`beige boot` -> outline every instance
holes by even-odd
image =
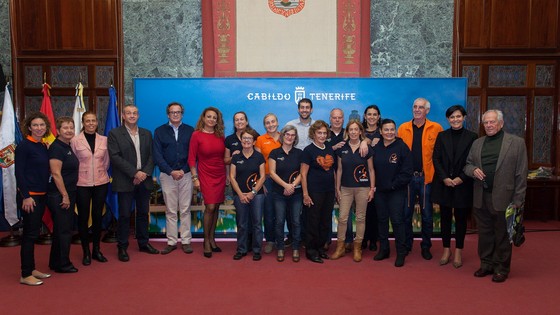
[[[330,259],[333,260],[335,260],[345,255],[345,247],[344,240],[337,240],[337,246],[335,252],[331,255]]]
[[[362,254],[361,241],[356,241],[358,242],[354,242],[353,256],[353,260],[356,262],[360,262],[362,259]]]

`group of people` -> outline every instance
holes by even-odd
[[[107,138],[98,134],[95,113],[87,112],[82,117],[83,131],[74,137],[74,123],[70,117],[62,117],[57,120],[58,139],[47,149],[41,140],[50,130],[48,119],[41,112],[27,115],[23,129],[27,137],[16,149],[16,173],[18,188],[18,203],[22,211],[24,225],[21,251],[22,271],[20,283],[38,286],[51,275],[34,269],[33,244],[38,236],[45,204],[53,213],[54,237],[49,266],[55,272],[69,273],[78,271],[69,259],[74,204],[78,211],[78,227],[83,250],[82,265],[107,261],[100,250],[101,214],[109,180],[107,169],[112,166],[112,190],[118,193],[119,212],[117,234],[118,260],[129,262],[128,245],[130,214],[136,205],[136,238],[141,252],[157,255],[161,252],[149,243],[148,226],[149,200],[154,181],[152,177],[155,165],[160,169],[159,179],[166,208],[166,245],[160,254],[168,254],[180,247],[184,253],[193,254],[190,207],[193,190],[199,190],[204,198],[203,236],[203,256],[209,258],[222,251],[215,239],[219,208],[225,199],[225,186],[231,184],[236,209],[237,247],[232,259],[239,260],[251,252],[256,262],[276,248],[276,261],[284,262],[287,247],[292,246],[292,262],[300,262],[300,249],[305,248],[305,257],[313,263],[323,263],[325,259],[339,259],[350,251],[355,262],[361,262],[363,249],[378,250],[373,260],[380,261],[390,257],[389,220],[395,237],[396,267],[402,267],[413,246],[412,213],[418,209],[421,215],[421,257],[432,260],[433,203],[440,205],[443,252],[439,265],[447,265],[452,258],[455,269],[461,267],[468,212],[473,206],[479,232],[480,269],[473,274],[478,278],[492,274],[493,282],[504,282],[508,277],[511,260],[511,247],[507,235],[504,211],[510,203],[515,207],[523,206],[526,186],[527,158],[524,140],[503,131],[503,114],[498,110],[489,110],[481,117],[486,136],[478,138],[477,134],[464,128],[466,110],[458,104],[445,111],[450,128],[444,131],[438,123],[427,120],[431,102],[423,98],[415,99],[412,109],[413,119],[399,126],[391,119],[382,119],[379,107],[372,104],[365,109],[362,121],[351,119],[344,126],[344,112],[338,108],[331,110],[329,121],[312,120],[313,102],[305,97],[298,102],[298,118],[288,122],[281,128],[277,116],[271,113],[262,118],[266,134],[260,135],[250,125],[246,113],[241,111],[233,115],[234,133],[226,137],[223,117],[219,108],[209,107],[203,110],[194,128],[183,122],[184,108],[179,102],[170,103],[166,109],[168,120],[153,133],[138,126],[139,112],[133,104],[122,107],[123,126],[111,130]],[[336,247],[332,255],[328,253],[332,232],[332,213],[336,202],[339,206]],[[91,211],[93,248],[90,252],[88,219]],[[452,219],[455,218],[455,251],[451,251]],[[355,208],[356,230],[354,236],[351,215]]]

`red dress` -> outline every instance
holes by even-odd
[[[225,150],[224,137],[217,137],[213,134],[206,133],[199,131],[195,131],[192,136],[190,142],[188,163],[190,167],[196,166],[197,170],[202,194],[205,204],[219,204],[224,202],[225,196],[226,172],[224,157]]]

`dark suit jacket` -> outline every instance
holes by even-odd
[[[525,141],[521,138],[504,132],[502,144],[496,167],[492,192],[492,200],[495,211],[505,211],[508,205],[513,202],[515,206],[519,207],[524,203],[527,184],[528,161]],[[482,169],[481,156],[482,147],[486,136],[476,139],[472,146],[467,159],[467,164],[464,170],[467,175],[474,178],[473,173],[476,168]],[[473,206],[476,208],[482,208],[483,202],[483,182],[475,179],[474,184]]]
[[[110,130],[108,137],[108,147],[112,170],[112,190],[118,192],[130,192],[134,190],[133,179],[138,170],[136,166],[137,162],[136,151],[131,138],[125,126],[123,126]],[[148,178],[142,183],[147,190],[151,191],[153,187],[152,175],[154,167],[152,156],[152,136],[149,130],[138,127],[140,143],[141,168],[140,170],[148,174]]]
[[[472,207],[472,200],[473,188],[472,179],[464,173],[463,169],[472,144],[479,136],[475,133],[463,128],[457,147],[457,152],[453,153],[452,128],[439,133],[435,144],[432,158],[435,170],[435,175],[432,184],[432,190],[431,192],[432,202],[449,207],[464,208],[468,208]],[[455,187],[448,187],[442,182],[446,178],[453,178],[460,177],[463,183]]]

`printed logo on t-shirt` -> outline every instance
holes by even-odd
[[[248,189],[251,190],[255,187],[258,180],[258,174],[256,173],[252,173],[247,179],[246,184]]]
[[[398,160],[397,154],[395,153],[391,154],[391,155],[389,159],[389,163],[393,164],[397,164]]]
[[[353,173],[355,181],[359,183],[364,182],[368,182],[369,180],[367,170],[365,166],[363,165],[359,165],[354,169],[354,173]]]
[[[316,161],[322,168],[326,171],[330,170],[334,163],[334,157],[328,154],[325,156],[317,156]]]

